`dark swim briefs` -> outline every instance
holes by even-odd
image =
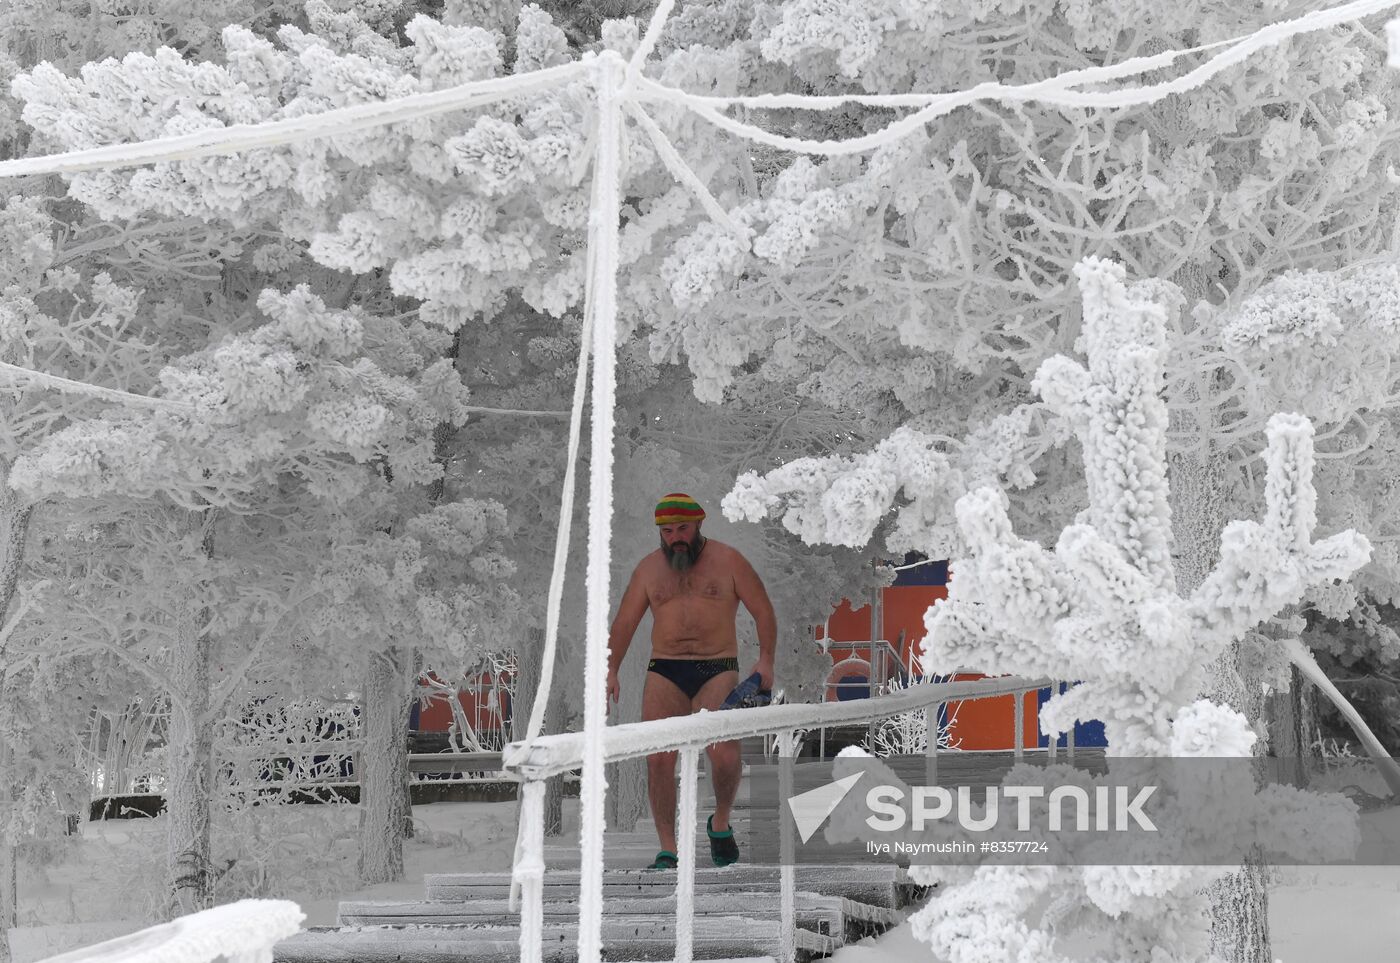
[[[648,663],[648,672],[654,672],[671,681],[681,689],[687,697],[693,699],[706,682],[723,672],[738,671],[738,661],[736,656],[727,658],[696,659],[651,659]]]

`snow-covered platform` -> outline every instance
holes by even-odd
[[[307,930],[277,945],[273,954],[277,963],[437,963],[441,961],[513,961],[519,959],[519,914],[509,908],[510,873],[430,874],[425,880],[425,899],[419,901],[347,902],[340,904],[337,927]],[[802,960],[826,956],[846,942],[886,930],[905,919],[907,905],[921,894],[899,866],[867,866],[797,866],[797,952]],[[722,868],[698,867],[695,877],[694,953],[696,958],[710,960],[780,954],[782,945],[777,867],[735,865]],[[676,872],[619,868],[604,871],[603,958],[632,961],[673,959],[676,945]],[[564,963],[576,959],[579,871],[550,870],[544,880],[544,959]]]

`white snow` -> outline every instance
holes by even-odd
[[[1393,866],[1278,867],[1276,884],[1270,893],[1270,918],[1274,956],[1282,963],[1318,963],[1333,960],[1349,963],[1384,963],[1395,960],[1400,942],[1400,867]],[[145,846],[161,847],[163,829],[159,819],[85,824],[81,854],[49,871],[47,882],[37,889],[22,886],[21,916],[29,920],[39,915],[56,922],[20,927],[9,934],[15,963],[36,963],[48,956],[140,930],[151,923],[131,916],[133,879],[114,886],[128,856]],[[423,876],[429,873],[509,870],[514,841],[515,803],[443,803],[414,807],[420,835],[405,842],[405,880],[326,894],[323,887],[309,886],[268,895],[297,902],[306,914],[305,926],[334,926],[337,903],[342,900],[413,900],[423,896]],[[907,922],[879,937],[843,947],[831,958],[832,963],[936,963],[928,946],[915,939]],[[1369,826],[1400,837],[1400,808],[1362,816]],[[564,800],[566,839],[577,832],[578,800]],[[335,818],[336,807],[308,807]],[[1374,790],[1379,783],[1362,780]]]
[[[142,876],[137,870],[146,852],[164,853],[165,820],[159,819],[85,823],[81,839],[69,858],[38,873],[31,867],[22,867],[19,914],[22,925],[10,933],[14,963],[33,963],[48,956],[137,931],[154,924],[146,909],[154,901],[162,874]],[[292,884],[258,895],[297,902],[305,913],[304,927],[336,924],[336,907],[341,900],[410,900],[423,898],[423,877],[430,873],[510,870],[515,835],[516,803],[438,803],[414,807],[417,835],[404,844],[405,875],[403,881],[357,888],[354,878],[355,853],[350,849],[312,874],[294,867],[283,867]],[[353,830],[357,810],[353,806],[309,806],[297,808],[325,819],[324,837]],[[565,799],[565,831],[572,832],[577,824],[577,800]]]

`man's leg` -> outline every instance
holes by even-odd
[[[676,751],[653,753],[647,757],[649,799],[661,849],[674,853],[678,852],[675,827],[676,797],[675,769],[678,755]],[[643,695],[642,719],[648,721],[686,715],[691,712],[691,701],[675,683],[655,672],[647,671]]]
[[[741,743],[735,739],[710,745],[706,748],[716,800],[716,808],[711,824],[714,831],[721,832],[729,828],[729,820],[742,776]],[[707,681],[697,693],[691,704],[692,711],[705,709],[715,712],[738,683],[738,671],[727,671],[718,674]]]

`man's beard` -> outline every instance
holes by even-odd
[[[698,555],[701,538],[698,531],[690,541],[678,541],[669,546],[663,538],[661,542],[662,549],[672,570],[678,572],[685,572],[693,566]]]

